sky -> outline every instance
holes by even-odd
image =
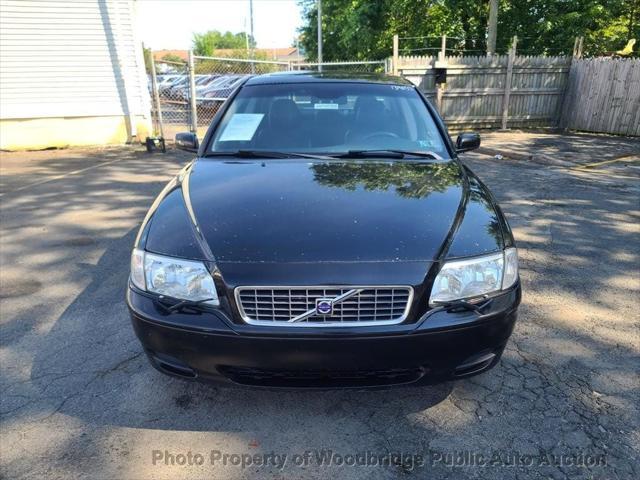
[[[145,46],[155,50],[166,49],[190,49],[193,32],[201,33],[211,30],[238,32],[249,30],[249,0],[137,0],[137,19],[139,35]],[[295,0],[253,0],[254,34],[259,48],[291,47],[297,29],[302,25],[301,9]]]

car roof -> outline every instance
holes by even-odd
[[[287,71],[264,74],[251,77],[245,84],[246,86],[254,85],[277,84],[312,83],[331,82],[388,84],[405,85],[413,86],[413,84],[404,78],[396,76],[380,73],[359,73],[339,71],[331,72],[297,71]]]

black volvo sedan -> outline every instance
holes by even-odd
[[[431,383],[470,376],[488,370],[497,363],[513,328],[521,295],[516,247],[509,226],[488,188],[458,158],[458,153],[479,147],[479,135],[465,132],[453,144],[440,117],[420,91],[400,77],[295,72],[257,76],[245,80],[222,106],[200,144],[193,133],[177,134],[176,145],[198,154],[161,192],[146,217],[134,245],[127,299],[134,328],[152,364],[163,373],[181,377],[260,387],[373,387]]]

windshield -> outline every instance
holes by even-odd
[[[245,86],[234,99],[216,131],[211,144],[211,151],[220,152],[247,150],[338,153],[352,150],[395,149],[435,152],[442,157],[449,158],[444,142],[430,114],[418,93],[411,86],[358,83],[323,83],[278,84]]]

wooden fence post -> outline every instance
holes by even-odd
[[[513,65],[515,60],[516,52],[517,40],[517,36],[513,37],[512,45],[509,51],[504,95],[503,99],[502,108],[502,122],[501,126],[502,130],[507,129],[508,119],[508,113],[510,96],[512,79],[513,73]]]
[[[445,68],[446,62],[446,35],[442,35],[441,48],[440,52],[438,54],[438,60],[436,64],[436,68]],[[443,99],[445,84],[436,84],[436,102],[437,108],[440,114],[444,117],[443,106]]]
[[[393,75],[398,75],[398,68],[399,46],[399,37],[396,33],[393,37],[393,63],[392,67]]]
[[[574,41],[574,45],[571,59],[568,66],[569,70],[567,73],[562,95],[558,102],[558,106],[556,112],[557,126],[563,130],[567,130],[568,117],[570,109],[574,101],[575,90],[572,86],[574,75],[573,67],[575,62],[578,58],[578,50],[580,42],[580,37],[576,36]]]

